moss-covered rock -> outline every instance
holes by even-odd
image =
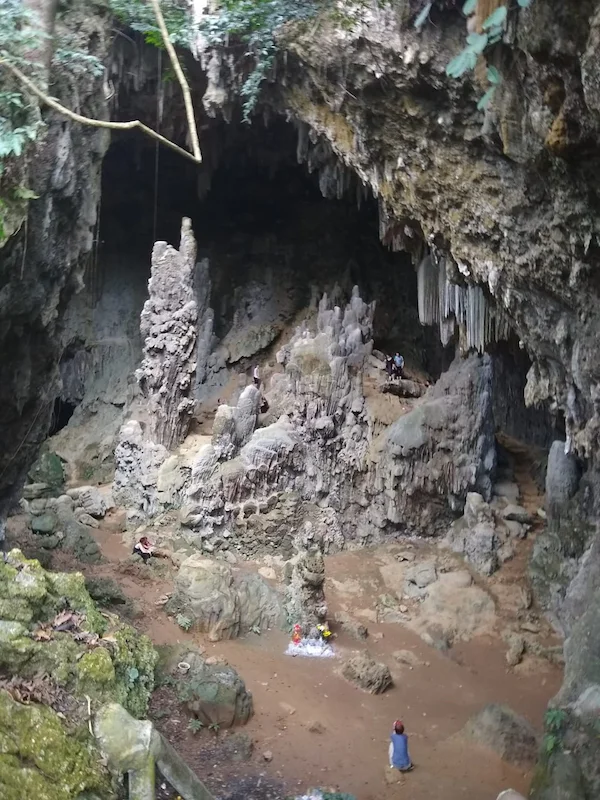
[[[145,715],[154,685],[154,670],[157,660],[157,654],[150,639],[146,636],[138,634],[132,627],[123,625],[114,635],[117,645],[116,651],[113,657],[117,681],[116,688],[116,701],[122,705],[134,716],[139,718]]]
[[[87,694],[97,702],[119,701],[133,716],[145,717],[151,691],[154,686],[154,671],[157,655],[150,640],[111,614],[101,614],[87,591],[83,575],[76,573],[48,573],[35,561],[25,559],[19,550],[9,552],[8,563],[0,563],[0,667],[11,674],[33,677],[37,672],[51,675],[55,682],[76,695]],[[56,613],[67,608],[82,615],[77,631],[50,631],[49,638],[32,636],[34,628],[52,622]],[[99,641],[94,637],[105,637]]]
[[[31,483],[45,483],[54,494],[63,487],[65,479],[63,463],[57,454],[50,451],[46,451],[41,454],[27,475]]]
[[[69,734],[57,714],[50,708],[33,704],[23,705],[15,701],[6,691],[0,690],[0,796],[4,800],[24,800],[28,798],[43,800],[75,800],[85,793],[108,799],[114,797],[109,776],[102,764],[99,755],[90,742],[82,742]]]
[[[77,665],[78,689],[83,694],[94,694],[100,690],[105,693],[114,689],[116,682],[115,667],[107,649],[99,647],[84,654]]]

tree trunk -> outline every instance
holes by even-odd
[[[40,43],[37,49],[27,54],[27,58],[35,63],[41,64],[43,69],[42,78],[44,85],[47,85],[50,67],[54,48],[54,43],[53,39],[58,5],[58,0],[23,0],[23,4],[31,13],[32,17],[31,26],[40,32]]]

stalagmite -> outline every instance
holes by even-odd
[[[196,267],[196,243],[189,219],[183,219],[179,252],[164,242],[156,242],[152,256],[152,273],[149,283],[149,297],[141,314],[141,332],[145,338],[143,362],[135,374],[147,400],[150,422],[150,438],[155,442],[168,448],[178,445],[187,434],[194,407],[193,393],[194,385],[193,377],[197,366],[198,311],[194,286],[194,278]]]

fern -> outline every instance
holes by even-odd
[[[176,621],[179,626],[186,631],[189,631],[193,624],[193,620],[183,614],[178,614],[176,617]]]
[[[204,728],[204,723],[194,717],[188,724],[188,729],[194,733],[196,733]]]

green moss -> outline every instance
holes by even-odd
[[[158,657],[150,639],[146,636],[138,634],[134,629],[128,626],[124,626],[114,635],[117,642],[117,651],[113,658],[117,681],[117,702],[121,703],[134,717],[141,718],[146,715],[150,695],[154,687],[154,669]]]
[[[15,621],[23,623],[29,623],[33,618],[33,611],[26,600],[15,598],[2,598],[0,601],[0,619]]]
[[[55,490],[61,489],[64,484],[64,470],[62,461],[54,452],[49,452],[42,453],[29,472],[28,477],[31,483],[43,483]]]
[[[80,573],[47,573],[47,579],[54,594],[67,599],[71,608],[84,613],[86,617],[84,628],[89,631],[100,635],[105,632],[107,625],[105,618],[98,611],[86,588],[84,576]]]
[[[77,667],[78,689],[81,694],[88,694],[92,696],[99,696],[114,688],[116,678],[115,669],[109,653],[105,648],[99,647],[94,650],[85,653],[79,661]]]
[[[135,717],[145,717],[151,692],[154,687],[154,671],[157,655],[149,638],[141,635],[132,627],[121,624],[115,616],[110,639],[115,643],[110,649],[101,647],[89,652],[85,643],[78,640],[69,632],[53,632],[49,641],[37,641],[29,635],[24,624],[50,622],[57,611],[67,606],[86,615],[82,627],[89,632],[103,635],[107,628],[107,619],[101,615],[86,588],[84,577],[78,573],[51,573],[44,571],[36,561],[27,561],[19,551],[13,549],[9,556],[11,564],[0,563],[0,666],[10,673],[31,677],[37,673],[49,674],[58,684],[79,695],[88,694],[99,702],[118,701]]]
[[[104,798],[114,797],[108,776],[101,764],[99,755],[89,743],[80,742],[68,735],[56,713],[51,709],[33,704],[22,705],[13,700],[7,692],[0,690],[0,729],[3,733],[0,752],[0,796],[5,800],[23,800],[27,798],[37,798],[45,800],[73,800],[85,792],[95,793]]]

